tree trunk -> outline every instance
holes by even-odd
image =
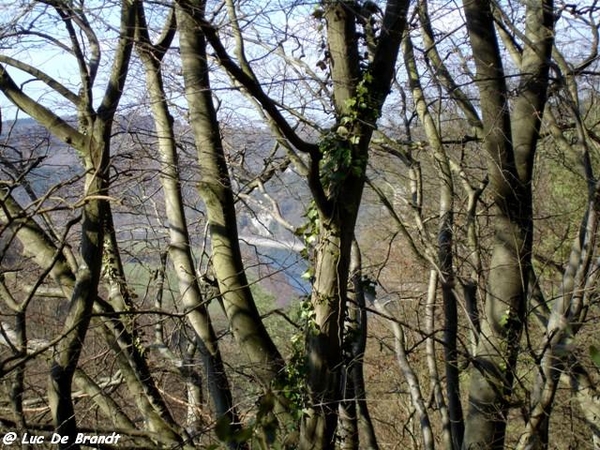
[[[208,223],[211,240],[213,269],[218,282],[226,313],[234,336],[251,365],[257,379],[265,389],[270,389],[284,367],[284,361],[267,332],[256,308],[246,276],[240,250],[233,194],[221,140],[219,127],[210,89],[208,64],[205,39],[201,31],[204,20],[204,2],[200,1],[180,2],[177,14],[186,97],[189,105],[192,130],[194,134],[201,174],[199,186],[200,194],[206,206]]]
[[[362,440],[360,448],[375,450],[379,448],[376,437],[373,424],[367,404],[363,362],[367,339],[367,316],[365,300],[365,282],[362,271],[362,259],[358,243],[353,241],[350,270],[351,278],[351,291],[348,296],[349,298],[347,323],[345,333],[346,338],[345,349],[346,354],[345,373],[345,379],[347,387],[344,399],[347,403],[352,402],[353,406],[349,415],[355,425],[348,428],[353,431],[349,434],[351,444],[348,448],[359,448],[359,436]],[[372,285],[367,289],[375,289]]]
[[[457,341],[458,333],[458,323],[457,300],[454,290],[455,280],[453,259],[454,199],[454,182],[448,157],[444,148],[440,134],[427,105],[414,56],[414,51],[410,36],[406,34],[403,45],[405,65],[407,70],[415,104],[419,118],[422,123],[433,152],[432,156],[435,163],[440,182],[440,205],[437,244],[437,269],[440,273],[444,311],[444,345],[446,380],[446,387],[453,449],[457,450],[461,447],[464,433],[464,421],[460,393]]]
[[[351,251],[354,229],[364,186],[369,143],[383,104],[388,93],[403,30],[408,1],[389,1],[384,15],[384,29],[368,69],[361,71],[356,28],[357,11],[354,2],[336,1],[324,5],[328,39],[334,103],[338,124],[331,134],[323,136],[320,145],[322,162],[313,159],[309,181],[319,217],[318,242],[315,251],[314,278],[311,302],[315,313],[313,326],[307,336],[309,405],[301,423],[301,449],[327,449],[334,445],[337,422],[337,411],[341,393],[340,370],[342,363],[343,325],[346,314],[346,303]]]
[[[394,344],[398,365],[404,376],[407,383],[413,407],[415,408],[423,443],[423,448],[429,450],[433,450],[435,446],[435,442],[432,428],[426,404],[418,378],[409,361],[405,346],[404,328],[399,322],[392,321],[391,325],[394,336]],[[388,305],[377,302],[375,304],[378,310],[383,314],[387,316],[391,316]]]
[[[334,445],[337,422],[337,410],[341,392],[340,382],[341,378],[343,326],[345,315],[351,236],[342,237],[341,220],[337,218],[322,226],[319,232],[320,243],[317,248],[315,271],[315,278],[311,300],[314,310],[314,322],[311,326],[307,340],[309,372],[308,386],[309,390],[310,406],[303,419],[301,437],[301,449],[313,449],[330,448]],[[353,223],[344,223],[352,229]]]
[[[426,323],[425,332],[428,337],[426,341],[426,352],[428,369],[432,394],[441,419],[440,427],[442,431],[439,437],[441,447],[449,450],[453,448],[451,420],[446,400],[443,394],[439,371],[437,366],[436,339],[434,338],[436,331],[435,319],[436,313],[437,294],[439,274],[436,269],[431,269],[430,273],[425,313]]]
[[[490,267],[485,308],[486,312],[471,375],[469,397],[469,413],[467,418],[463,448],[503,449],[508,409],[516,367],[519,341],[525,320],[528,279],[531,269],[531,256],[533,227],[531,181],[535,151],[539,137],[539,128],[545,102],[548,79],[548,61],[552,44],[552,4],[547,2],[531,2],[527,9],[527,34],[531,45],[524,50],[519,95],[515,102],[511,118],[506,82],[498,43],[495,33],[491,2],[487,0],[464,0],[464,7],[468,30],[477,71],[477,84],[481,98],[484,143],[489,159],[488,170],[494,205],[495,234]]]
[[[169,251],[178,281],[178,286],[186,316],[202,343],[202,356],[207,378],[209,391],[219,418],[226,417],[233,431],[240,428],[240,421],[235,408],[224,364],[218,347],[217,338],[206,304],[203,300],[192,255],[188,230],[183,205],[177,153],[172,118],[168,110],[160,69],[163,52],[160,48],[152,47],[146,26],[143,11],[140,5],[138,17],[139,53],[145,68],[146,80],[151,100],[152,112],[157,133],[161,167],[161,182],[164,194],[170,239]],[[237,444],[231,444],[236,449]]]

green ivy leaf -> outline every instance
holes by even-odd
[[[275,404],[275,398],[272,392],[268,391],[259,399],[259,406],[257,414],[257,418],[261,418],[272,412]]]
[[[349,135],[349,131],[348,128],[342,125],[340,125],[337,129],[337,134],[342,137],[346,137]]]
[[[599,368],[600,368],[600,349],[593,345],[590,345],[589,349],[590,355],[591,358],[594,364]]]
[[[237,443],[245,443],[251,440],[254,433],[254,430],[251,428],[243,428],[238,431],[237,431],[233,437],[233,441]]]
[[[323,19],[324,15],[324,11],[322,8],[316,7],[314,8],[312,15],[314,19],[319,20]]]
[[[230,440],[232,436],[232,429],[229,417],[225,416],[221,416],[217,421],[215,427],[215,433],[218,439],[222,441],[226,442]]]
[[[302,279],[308,280],[312,279],[314,275],[314,271],[311,266],[311,268],[307,269],[301,276]]]
[[[505,312],[500,318],[499,321],[499,325],[504,328],[508,325],[510,317],[510,308],[508,308]]]

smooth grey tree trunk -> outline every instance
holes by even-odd
[[[282,374],[285,362],[265,328],[255,304],[246,274],[240,248],[234,199],[210,86],[206,42],[203,30],[208,30],[204,15],[205,2],[196,0],[179,2],[177,12],[178,29],[180,33],[180,46],[186,97],[189,106],[191,126],[197,148],[200,171],[199,193],[206,207],[211,249],[213,271],[217,281],[223,304],[233,335],[253,373],[266,394],[272,391],[275,395],[274,411],[283,425],[291,420],[287,412],[288,402],[278,391],[277,385]]]
[[[457,299],[454,289],[456,281],[454,273],[453,252],[454,206],[454,182],[448,157],[444,148],[440,134],[427,105],[414,56],[414,50],[410,35],[407,34],[404,39],[403,48],[405,64],[417,112],[424,129],[432,150],[432,156],[440,181],[440,205],[437,241],[437,265],[436,269],[440,271],[440,276],[444,309],[444,346],[446,381],[447,402],[453,448],[457,450],[461,447],[464,433],[464,422],[460,391],[457,342],[458,332],[458,322]]]
[[[497,38],[495,32],[491,1],[485,0],[465,0],[463,3],[472,50],[477,70],[476,79],[481,99],[484,145],[488,155],[488,171],[494,206],[494,220],[495,232],[481,332],[470,378],[469,409],[466,421],[463,448],[500,449],[504,448],[509,402],[515,376],[520,337],[525,321],[528,279],[530,273],[533,225],[531,184],[534,158],[545,103],[548,81],[549,59],[553,41],[552,1],[529,1],[526,12],[528,45],[523,49],[519,94],[511,106]]]
[[[146,82],[151,100],[152,112],[157,133],[161,167],[161,182],[165,199],[165,206],[169,227],[170,242],[169,251],[177,278],[181,298],[188,320],[202,342],[202,355],[209,391],[214,404],[218,418],[226,417],[234,431],[240,428],[240,420],[234,406],[228,378],[218,345],[216,334],[198,283],[197,271],[192,256],[188,228],[184,210],[173,121],[168,109],[161,71],[162,58],[174,34],[174,23],[168,25],[173,29],[168,31],[168,41],[164,40],[155,45],[151,43],[146,27],[143,9],[140,5],[138,12],[138,51],[145,68]],[[233,449],[244,445],[231,443]]]

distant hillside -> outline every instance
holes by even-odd
[[[249,190],[248,186],[261,172],[266,163],[283,161],[285,154],[280,150],[273,152],[274,142],[268,130],[228,129],[224,130],[227,156],[238,164],[232,164],[233,185],[241,194],[238,204],[238,224],[242,248],[252,273],[258,278],[266,280],[261,284],[277,298],[288,299],[305,293],[309,287],[301,275],[306,271],[306,264],[299,255],[298,248],[301,244],[293,234],[283,228],[267,211],[272,208],[271,201],[276,201],[280,212],[286,220],[298,226],[303,222],[307,192],[304,180],[289,168],[276,173],[259,189]],[[112,146],[111,196],[115,198],[113,213],[119,239],[128,243],[125,247],[135,260],[149,262],[157,257],[156,250],[149,247],[166,247],[166,223],[162,195],[159,184],[160,170],[151,117],[120,118],[116,121]],[[84,169],[76,152],[66,144],[56,139],[29,117],[13,121],[3,122],[0,143],[1,178],[15,184],[14,194],[24,205],[31,204],[34,198],[46,198],[44,208],[61,208],[78,203],[83,189],[82,180]],[[187,140],[186,124],[182,124],[180,132],[182,149],[180,164],[182,175],[182,185],[193,242],[200,248],[204,237],[203,208],[195,190],[199,177],[195,151]],[[52,217],[67,219],[72,213],[58,213]],[[143,241],[157,244],[139,246]],[[269,274],[278,274],[270,280]]]

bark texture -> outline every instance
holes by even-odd
[[[186,96],[190,109],[190,123],[194,134],[201,174],[199,192],[206,206],[208,223],[211,240],[213,270],[218,283],[226,313],[234,336],[252,368],[257,380],[266,389],[270,389],[284,367],[284,361],[266,330],[256,307],[245,272],[240,249],[233,194],[210,87],[205,35],[201,32],[205,26],[204,10],[205,5],[203,1],[180,2],[177,13]]]
[[[496,36],[491,2],[484,0],[464,1],[464,8],[470,40],[477,70],[476,79],[481,99],[484,145],[489,157],[488,171],[494,206],[495,235],[490,265],[485,306],[485,316],[470,378],[469,405],[463,448],[501,449],[504,445],[508,410],[516,368],[520,337],[526,317],[528,279],[531,269],[532,234],[533,230],[531,181],[533,164],[546,97],[550,53],[552,46],[552,2],[530,2],[526,11],[528,44],[523,52],[519,93],[511,108],[502,59]]]

